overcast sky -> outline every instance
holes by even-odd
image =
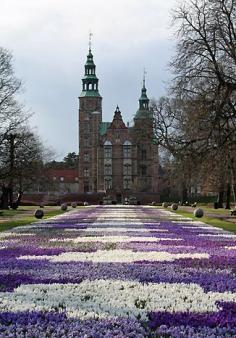
[[[81,91],[81,79],[84,73],[84,66],[88,49],[88,39],[89,31],[93,31],[93,39],[92,50],[97,68],[97,75],[99,79],[99,91],[103,98],[103,121],[111,121],[115,108],[118,103],[125,122],[132,120],[137,109],[144,66],[147,71],[147,77],[146,84],[149,98],[157,98],[165,93],[166,83],[170,77],[168,69],[168,63],[174,52],[174,40],[171,25],[170,12],[176,4],[176,0],[25,0],[0,0],[1,5],[0,18],[0,45],[10,50],[13,54],[16,73],[24,82],[24,91],[22,98],[27,108],[35,113],[30,124],[37,127],[38,133],[46,143],[54,149],[59,160],[69,152],[78,151],[78,97]]]

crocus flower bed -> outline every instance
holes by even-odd
[[[159,210],[154,207],[105,206],[87,207],[81,211],[74,210],[67,213],[36,224],[17,228],[0,234],[0,337],[82,337],[86,338],[119,337],[203,337],[236,337],[236,235],[207,225],[199,221],[183,218],[166,210]]]

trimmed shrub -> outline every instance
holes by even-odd
[[[195,217],[200,218],[204,216],[204,212],[203,209],[199,208],[195,210],[194,211],[194,215]]]
[[[76,202],[72,202],[71,204],[72,208],[76,208],[77,207],[77,203]]]
[[[36,209],[35,213],[34,214],[35,218],[40,219],[42,219],[44,215],[44,211],[41,209]]]
[[[61,204],[61,209],[62,211],[66,211],[68,206],[66,205],[68,204],[65,203]]]
[[[163,202],[162,205],[163,208],[168,208],[168,203],[167,202]]]
[[[177,203],[173,203],[171,206],[171,209],[174,210],[178,210],[178,204]]]

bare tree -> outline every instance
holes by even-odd
[[[44,156],[45,150],[43,145],[38,136],[33,133],[28,127],[22,127],[17,130],[15,134],[11,134],[9,139],[6,139],[2,145],[1,168],[1,172],[4,172],[4,176],[1,181],[2,181],[3,190],[9,188],[2,197],[2,204],[7,202],[7,208],[9,204],[12,208],[17,208],[24,192],[33,186],[37,186],[37,182],[43,174],[44,162]],[[13,200],[13,194],[17,195],[16,200]]]
[[[20,92],[22,85],[20,80],[15,77],[12,61],[12,56],[9,51],[0,47],[0,145],[8,136],[11,133],[21,124],[29,118],[29,114],[24,111],[22,105],[18,101],[16,97]]]
[[[208,138],[214,138],[219,147],[224,146],[225,144],[235,142],[236,112],[236,106],[235,102],[236,96],[236,28],[235,24],[236,20],[236,0],[217,0],[213,1],[199,0],[195,0],[186,2],[175,11],[174,16],[174,22],[177,26],[177,35],[178,39],[177,50],[174,60],[171,64],[175,74],[172,88],[175,95],[185,100],[189,100],[199,102],[203,105],[203,111],[207,112],[209,124],[208,125]]]
[[[236,9],[236,0],[217,0],[213,1],[199,0],[186,1],[174,11],[173,21],[177,29],[177,37],[178,41],[175,55],[171,64],[174,75],[171,85],[170,98],[163,98],[153,104],[156,118],[156,134],[158,142],[170,150],[177,160],[185,166],[187,159],[196,165],[199,171],[204,162],[213,166],[216,177],[221,170],[221,177],[226,177],[228,195],[231,188],[234,193],[235,180],[236,108]]]

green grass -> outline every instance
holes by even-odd
[[[13,228],[17,226],[21,226],[30,224],[38,221],[34,216],[34,210],[37,208],[33,207],[35,208],[32,208],[32,215],[26,215],[25,217],[19,216],[21,217],[19,218],[9,219],[8,221],[1,223],[0,224],[0,232],[6,230]],[[46,219],[63,213],[65,212],[61,211],[57,206],[57,209],[48,211],[46,210],[44,210],[45,214],[43,218],[44,219]],[[22,210],[8,210],[4,210],[4,213],[7,211],[7,215],[3,215],[9,217],[8,212],[11,211],[16,212],[10,215],[11,216],[16,216],[18,213],[20,216],[21,211]],[[25,209],[24,211],[28,210],[29,209]]]
[[[228,221],[222,220],[219,218],[207,217],[205,216],[201,218],[196,218],[192,213],[185,211],[179,210],[175,211],[171,210],[177,214],[181,215],[184,217],[188,217],[194,220],[198,220],[210,225],[221,228],[225,230],[230,231],[236,233],[236,223],[232,223]],[[209,211],[209,209],[206,210]]]

